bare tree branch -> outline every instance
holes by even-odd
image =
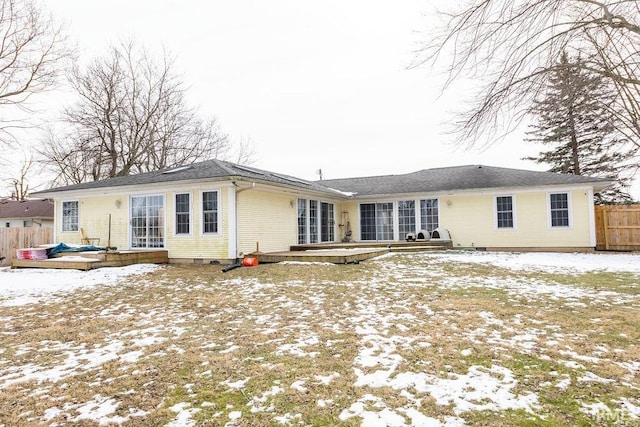
[[[640,9],[638,0],[515,0],[506,2],[501,0],[468,0],[448,16],[448,23],[437,30],[434,36],[418,54],[416,65],[445,63],[448,76],[444,88],[450,87],[457,80],[468,78],[478,82],[478,90],[470,107],[465,109],[453,124],[459,143],[468,146],[483,141],[491,143],[496,136],[514,130],[526,115],[526,109],[541,91],[563,52],[580,57],[586,69],[607,79],[616,87],[620,95],[615,101],[625,127],[623,131],[636,144],[640,145],[640,127],[638,123],[640,76]]]
[[[33,0],[1,0],[0,5],[0,108],[0,144],[9,144],[12,138],[12,131],[17,128],[23,128],[28,126],[24,118],[16,118],[16,111],[10,111],[7,107],[17,107],[28,112],[27,101],[34,94],[45,91],[54,85],[64,67],[63,61],[72,54],[66,46],[66,39],[60,26],[56,25],[51,17],[45,16],[37,7]]]
[[[225,157],[229,150],[228,136],[221,131],[215,119],[203,120],[199,117],[197,110],[188,106],[186,99],[186,91],[180,77],[174,73],[174,59],[165,52],[161,57],[155,58],[150,52],[130,41],[111,47],[107,56],[95,59],[85,69],[75,68],[68,78],[80,99],[65,111],[64,116],[70,130],[65,134],[48,139],[41,153],[58,175],[58,181],[64,183],[74,183],[145,172],[178,166],[200,160]]]

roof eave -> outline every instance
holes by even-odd
[[[368,194],[359,194],[354,192],[353,199],[395,198],[407,196],[426,194],[436,196],[453,195],[475,193],[494,193],[514,191],[540,191],[544,189],[552,189],[573,188],[577,189],[584,188],[593,188],[594,193],[601,191],[614,183],[611,181],[604,182],[600,181],[592,181],[594,182],[571,183],[561,183],[541,185],[529,185],[511,186],[493,187],[471,188],[465,188],[447,189],[423,191]]]

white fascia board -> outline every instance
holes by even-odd
[[[352,199],[359,201],[380,200],[399,200],[421,198],[435,198],[449,196],[493,195],[499,193],[527,193],[557,191],[587,191],[593,189],[593,185],[582,184],[561,184],[544,186],[528,187],[497,187],[477,189],[470,189],[452,190],[429,192],[401,193],[396,193],[356,196]]]
[[[205,184],[210,187],[210,184],[215,183],[217,187],[222,188],[233,185],[232,180],[208,179],[204,180],[192,180],[165,182],[136,185],[135,184],[129,185],[106,187],[93,188],[59,191],[43,192],[44,197],[58,199],[64,199],[84,197],[117,196],[115,195],[133,195],[153,193],[176,192],[184,192],[193,189],[201,188]]]

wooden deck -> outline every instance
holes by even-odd
[[[168,250],[134,251],[122,251],[107,251],[66,252],[45,260],[12,260],[12,268],[37,268],[68,269],[89,270],[104,267],[124,266],[143,263],[168,263]]]
[[[357,263],[390,252],[418,252],[450,249],[452,246],[451,241],[420,241],[416,242],[357,242],[341,243],[311,244],[290,246],[290,251],[267,253],[258,253],[250,255],[257,258],[260,263],[271,263],[291,261],[306,262],[324,262],[342,264]]]
[[[386,248],[352,248],[350,249],[331,249],[301,250],[251,254],[251,256],[256,257],[260,263],[274,263],[290,261],[297,262],[322,262],[338,264],[345,264],[356,263],[382,255],[390,251]]]
[[[336,243],[296,245],[290,247],[290,251],[297,251],[339,249],[352,249],[356,248],[371,249],[387,249],[392,252],[413,252],[435,250],[443,250],[452,248],[452,242],[449,240],[430,240],[428,241],[423,241],[407,242],[403,241],[385,242],[358,242]]]

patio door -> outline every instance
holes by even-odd
[[[131,248],[163,248],[165,244],[164,239],[164,196],[160,195],[153,196],[131,196],[130,224]]]
[[[298,209],[297,217],[298,219],[298,233],[297,240],[299,244],[310,243],[323,243],[335,241],[335,207],[333,203],[319,201],[299,198],[297,203]]]
[[[321,205],[321,242],[334,242],[334,226],[335,222],[334,215],[334,206],[332,203],[322,202]]]
[[[360,220],[361,240],[394,240],[393,223],[393,202],[386,202],[384,203],[366,203],[360,204]]]

